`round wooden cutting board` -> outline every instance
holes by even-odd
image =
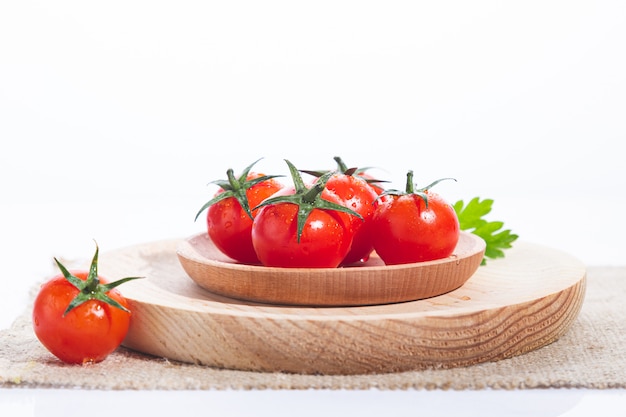
[[[124,346],[144,353],[179,361],[239,370],[317,374],[346,374],[377,373],[464,366],[498,360],[532,351],[553,342],[566,332],[577,316],[584,300],[586,269],[578,260],[560,251],[538,245],[520,242],[506,252],[506,257],[481,266],[463,286],[446,294],[417,301],[361,307],[298,307],[263,304],[236,300],[212,294],[192,281],[182,268],[176,254],[180,239],[142,244],[100,254],[99,272],[110,279],[144,275],[144,279],[128,282],[120,289],[129,302],[133,316]]]

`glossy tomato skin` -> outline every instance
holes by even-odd
[[[311,211],[302,232],[299,243],[297,239],[297,220],[298,206],[290,203],[280,203],[265,206],[259,209],[252,228],[252,239],[255,250],[262,264],[269,267],[335,268],[342,262],[352,245],[353,233],[351,222],[352,215],[335,211],[315,209]],[[341,204],[341,199],[328,190],[324,190],[322,194],[323,198],[334,203]],[[278,192],[275,196],[292,194],[296,191],[292,188],[286,188]]]
[[[252,220],[234,197],[230,197],[210,206],[207,213],[207,231],[215,246],[226,255],[239,262],[251,264],[258,264],[259,260],[253,247],[251,238]],[[281,183],[273,179],[261,182],[249,188],[246,192],[250,209],[254,208],[264,200],[284,187]],[[265,175],[260,173],[250,173],[246,178],[250,180]],[[252,216],[256,217],[256,212],[252,210]]]
[[[352,245],[350,250],[342,262],[342,264],[350,264],[367,260],[373,250],[373,246],[371,224],[371,219],[374,213],[374,203],[379,196],[373,187],[369,185],[365,179],[356,176],[337,173],[330,178],[325,187],[341,198],[345,206],[361,215],[362,218],[351,216],[351,221],[354,234]]]
[[[57,275],[42,285],[34,303],[32,318],[34,331],[41,343],[53,354],[64,362],[72,364],[81,364],[101,362],[121,344],[128,332],[130,321],[130,313],[97,300],[90,300],[76,307],[63,316],[67,307],[79,291],[61,275]],[[128,309],[127,302],[117,289],[112,289],[106,294]],[[73,275],[83,280],[88,276],[88,271],[72,271]],[[101,283],[106,283],[106,279],[101,279]]]
[[[453,207],[437,194],[427,191],[428,201],[428,208],[420,196],[414,194],[400,195],[389,195],[386,200],[378,204],[372,220],[375,251],[387,265],[401,264],[426,261],[444,258],[452,254],[458,242],[460,233],[459,222]]]

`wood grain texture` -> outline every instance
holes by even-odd
[[[451,256],[433,261],[410,264],[387,266],[374,252],[368,261],[357,266],[337,268],[279,268],[240,264],[222,254],[212,242],[207,233],[200,233],[182,241],[177,247],[177,254],[185,272],[200,286],[214,293],[234,298],[265,303],[312,306],[350,306],[383,304],[418,300],[443,294],[460,287],[471,277],[481,263],[485,250],[485,243],[481,238],[466,232],[461,232],[459,241]]]
[[[138,351],[178,361],[241,370],[314,374],[349,374],[382,373],[433,368],[449,368],[499,360],[532,351],[553,342],[566,332],[579,313],[585,294],[586,269],[579,261],[565,253],[543,246],[520,242],[507,252],[507,257],[482,266],[462,287],[441,296],[411,302],[355,307],[286,307],[234,300],[210,293],[193,282],[186,274],[177,258],[176,249],[181,239],[143,244],[100,254],[100,272],[109,279],[142,274],[146,279],[129,282],[122,289],[133,312],[130,331],[123,345]]]

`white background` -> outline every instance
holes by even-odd
[[[96,239],[102,251],[153,240],[185,236],[203,230],[203,221],[193,222],[196,212],[215,190],[206,184],[224,177],[227,167],[238,171],[261,156],[258,169],[286,174],[285,157],[304,169],[334,168],[333,155],[342,156],[348,165],[373,166],[398,189],[410,168],[422,186],[444,176],[458,180],[439,184],[436,189],[451,201],[476,197],[495,199],[493,220],[501,220],[524,240],[562,249],[590,265],[624,265],[623,214],[626,174],[620,145],[626,137],[626,3],[620,1],[445,1],[441,2],[397,1],[227,1],[136,2],[22,1],[0,3],[0,257],[4,298],[0,306],[0,328],[6,328],[26,306],[29,290],[52,271],[52,256],[73,259],[91,257]],[[12,404],[32,411],[32,402],[16,398]]]

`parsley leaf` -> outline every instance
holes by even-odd
[[[462,199],[456,202],[453,206],[459,220],[461,230],[470,232],[480,237],[485,240],[486,244],[485,258],[483,258],[482,265],[486,264],[486,258],[494,259],[505,257],[504,250],[512,247],[512,243],[518,238],[518,235],[512,233],[510,229],[502,230],[504,223],[500,221],[488,221],[483,218],[492,211],[493,199],[485,199],[481,201],[479,197],[475,197],[465,205]]]

